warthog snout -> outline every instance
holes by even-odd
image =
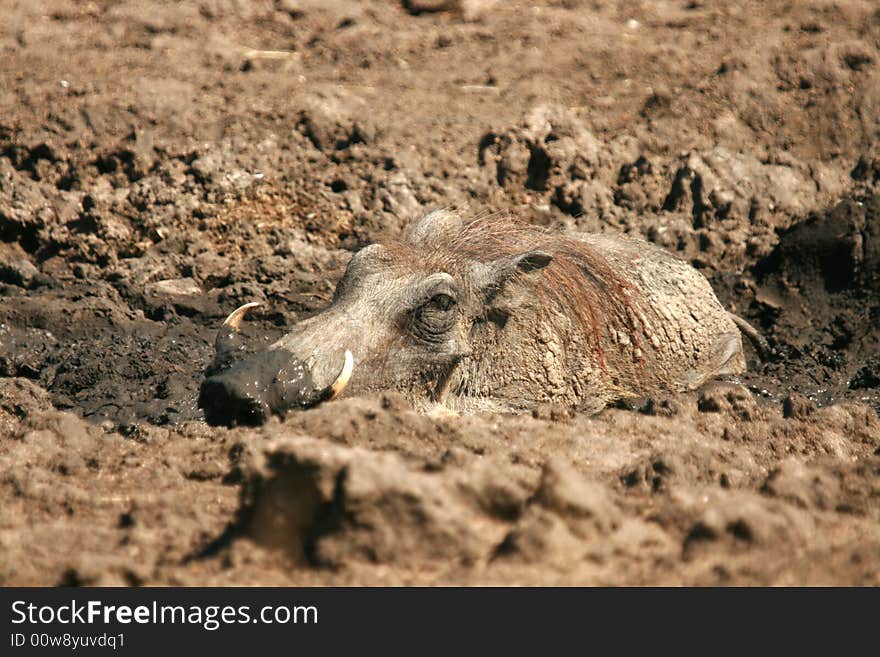
[[[199,405],[205,412],[206,420],[211,424],[256,426],[263,423],[273,414],[282,415],[291,410],[309,408],[338,396],[348,383],[353,367],[352,352],[346,351],[340,372],[329,386],[320,389],[313,383],[310,367],[285,349],[271,349],[244,355],[237,328],[246,312],[259,304],[250,303],[234,311],[224,322],[216,339],[216,355],[200,390]]]

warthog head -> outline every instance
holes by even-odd
[[[256,304],[247,304],[231,314],[217,336],[215,358],[201,389],[200,402],[210,423],[259,424],[271,415],[309,407],[342,395],[389,389],[400,391],[425,408],[444,401],[453,386],[461,388],[464,375],[452,375],[473,352],[477,341],[482,351],[494,341],[521,300],[510,283],[546,268],[553,258],[547,251],[527,247],[532,240],[520,238],[512,223],[484,218],[464,221],[452,212],[435,211],[409,227],[401,240],[365,247],[352,257],[336,289],[331,305],[320,313],[295,325],[291,331],[264,351],[244,356],[236,333],[243,315]]]

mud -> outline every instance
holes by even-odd
[[[0,584],[880,584],[880,31],[880,14],[873,2],[817,0],[781,5],[759,2],[371,2],[313,1],[89,2],[8,0],[0,29]],[[689,395],[641,400],[588,417],[549,405],[528,416],[425,417],[394,394],[340,400],[254,428],[209,428],[195,402],[221,319],[241,303],[260,301],[242,331],[259,346],[325,305],[351,252],[430,208],[447,206],[479,211],[505,210],[552,229],[627,232],[651,239],[702,269],[726,306],[762,329],[774,352],[765,363],[749,352],[750,372]]]

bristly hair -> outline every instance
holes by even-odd
[[[552,302],[566,315],[578,322],[586,339],[593,344],[600,366],[604,367],[601,334],[603,328],[625,330],[632,340],[635,347],[639,347],[637,323],[647,307],[640,291],[632,282],[624,279],[596,249],[586,242],[519,221],[504,212],[481,214],[461,220],[453,212],[439,212],[436,232],[416,243],[399,243],[395,246],[403,248],[419,259],[420,265],[435,271],[461,271],[472,261],[486,262],[532,250],[542,250],[552,255],[552,262],[537,275],[520,279],[534,285],[536,296],[544,303]]]

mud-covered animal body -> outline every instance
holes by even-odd
[[[692,389],[719,374],[741,372],[745,365],[738,322],[724,310],[705,278],[697,270],[657,246],[625,236],[606,234],[558,234],[497,215],[469,218],[445,210],[432,212],[410,226],[401,238],[366,247],[353,256],[328,308],[299,324],[270,348],[272,361],[295,363],[308,393],[297,393],[297,408],[335,396],[391,389],[405,393],[420,409],[442,407],[459,413],[485,410],[522,411],[548,401],[595,413],[616,399]],[[259,373],[244,366],[222,392],[213,376],[212,394],[228,397],[222,403],[202,394],[206,406],[239,403],[242,396],[264,416],[289,410],[278,406],[262,355]],[[241,370],[264,378],[260,394],[238,389]]]

